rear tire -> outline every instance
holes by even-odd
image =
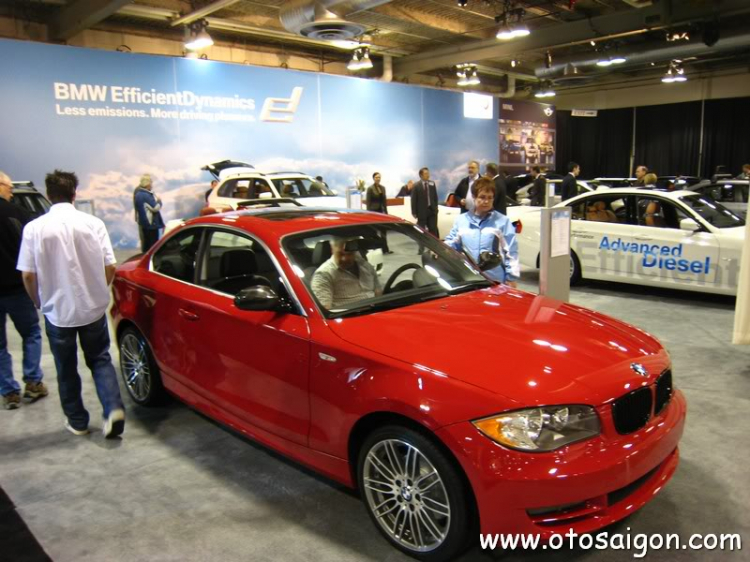
[[[572,286],[580,283],[582,279],[582,273],[580,261],[578,257],[575,252],[571,248],[570,261],[570,285]]]
[[[145,406],[153,406],[162,403],[165,395],[160,373],[148,343],[139,331],[132,327],[126,327],[119,339],[120,367],[122,378],[129,395],[137,404]]]
[[[463,475],[452,460],[426,435],[400,425],[391,425],[373,431],[366,439],[359,453],[357,474],[360,493],[373,523],[392,545],[414,558],[428,562],[444,562],[452,559],[467,548],[469,539],[477,523],[470,490]]]

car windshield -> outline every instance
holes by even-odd
[[[719,228],[728,228],[741,226],[745,226],[745,221],[736,214],[711,198],[703,195],[696,194],[693,195],[679,197],[681,201],[699,215],[707,222],[713,226]]]
[[[271,179],[281,197],[303,198],[312,197],[318,197],[335,196],[335,194],[322,182],[306,178],[285,178],[281,179]]]
[[[282,243],[295,271],[327,318],[337,318],[371,313],[396,308],[494,285],[493,281],[488,280],[471,261],[414,225],[383,223],[328,228],[285,237]]]

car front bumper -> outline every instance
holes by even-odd
[[[686,414],[686,402],[681,392],[676,390],[668,406],[641,429],[629,435],[621,435],[605,429],[600,437],[549,453],[528,453],[510,450],[488,439],[468,421],[441,428],[436,434],[451,448],[464,469],[473,488],[479,513],[482,533],[512,533],[537,534],[546,540],[554,533],[563,534],[570,530],[580,534],[594,531],[626,517],[648,503],[663,487],[675,472],[679,461],[678,444],[683,432]]]

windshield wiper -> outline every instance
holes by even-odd
[[[475,290],[481,288],[485,288],[489,287],[494,286],[494,283],[485,279],[470,281],[461,285],[454,287],[450,290],[450,294],[452,295]]]
[[[410,295],[407,297],[397,298],[382,302],[362,304],[346,310],[338,311],[334,311],[330,314],[329,318],[341,318],[355,316],[397,308],[445,297],[448,293],[442,289],[435,293],[430,293],[426,295]]]

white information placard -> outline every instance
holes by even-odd
[[[568,255],[570,248],[570,220],[567,210],[561,210],[557,211],[553,211],[551,219],[551,239],[550,256],[551,258]]]

